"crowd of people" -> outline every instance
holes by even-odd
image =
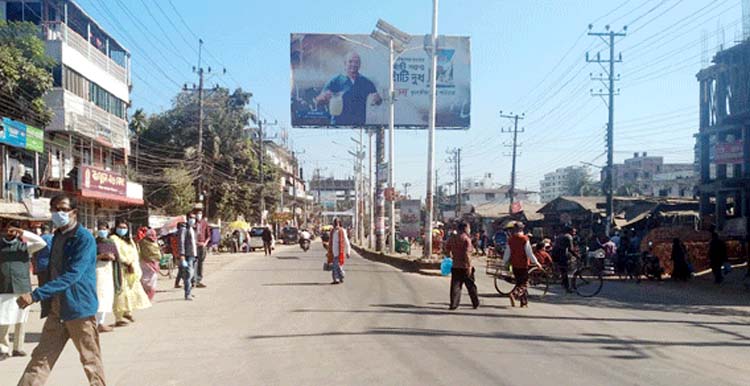
[[[102,221],[93,233],[77,221],[77,206],[74,197],[63,194],[50,199],[53,231],[43,224],[31,231],[21,229],[20,223],[12,221],[6,225],[0,243],[0,360],[28,356],[24,350],[25,330],[24,325],[29,315],[29,305],[41,302],[42,318],[46,318],[38,345],[31,354],[31,358],[18,385],[38,385],[44,383],[68,340],[72,341],[78,352],[85,373],[91,385],[105,385],[99,338],[99,333],[107,333],[135,322],[134,312],[150,307],[156,294],[160,263],[163,255],[156,230],[141,226],[133,233],[133,225],[125,218],[118,218],[112,225]],[[186,215],[186,221],[179,224],[172,251],[180,267],[178,277],[183,283],[185,300],[193,300],[192,287],[203,288],[203,267],[210,238],[210,229],[199,206]],[[32,290],[31,272],[37,276],[38,287]],[[107,316],[114,313],[114,324],[107,324]],[[13,330],[13,343],[9,342],[9,332]]]

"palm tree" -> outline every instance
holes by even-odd
[[[135,134],[136,142],[136,161],[135,163],[136,175],[138,174],[139,166],[139,150],[140,136],[147,128],[147,117],[145,113],[142,108],[138,108],[134,113],[131,118],[129,126],[130,130]]]

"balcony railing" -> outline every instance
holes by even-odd
[[[127,122],[109,113],[90,102],[66,90],[55,90],[51,92],[49,105],[56,117],[48,127],[52,130],[65,130],[74,131],[92,139],[104,139],[117,148],[126,148],[128,144],[128,127]]]
[[[88,42],[89,41],[63,23],[59,22],[50,22],[46,24],[46,40],[61,41],[65,42],[68,46],[74,49],[118,80],[127,84],[129,80],[127,68],[122,66],[110,58]]]
[[[24,199],[38,198],[37,190],[39,189],[37,185],[23,183],[21,182],[10,181],[6,182],[5,186],[9,201],[14,202],[23,202]]]

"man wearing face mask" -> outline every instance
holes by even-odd
[[[31,291],[30,268],[30,255],[44,248],[46,244],[43,239],[34,233],[22,230],[18,221],[12,221],[5,230],[5,235],[0,241],[0,361],[10,356],[27,356],[23,349],[25,337],[24,325],[28,317],[28,310],[20,310],[15,302],[15,294],[22,294]],[[14,339],[11,352],[11,345],[8,339],[10,327],[14,327]]]
[[[196,217],[196,223],[195,227],[197,251],[195,275],[193,284],[198,288],[204,288],[207,286],[202,283],[203,275],[203,267],[211,237],[211,232],[207,220],[203,216],[203,211],[202,206],[196,206],[194,210]]]
[[[30,293],[25,293],[17,298],[18,307],[25,308],[36,302],[42,302],[42,318],[47,317],[37,346],[32,353],[31,358],[18,384],[23,386],[45,384],[51,370],[68,340],[72,340],[79,353],[79,357],[90,385],[104,385],[105,381],[98,334],[95,317],[98,307],[96,292],[96,244],[93,235],[77,222],[76,201],[64,193],[51,199],[50,206],[53,224],[57,229],[54,237],[48,274],[48,282]]]
[[[192,286],[192,279],[194,275],[196,255],[197,255],[197,240],[195,228],[197,222],[195,212],[189,212],[186,216],[187,222],[178,225],[178,252],[180,267],[180,274],[183,278],[185,299],[190,301],[195,297],[191,294]]]

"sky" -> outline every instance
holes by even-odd
[[[471,36],[472,126],[466,131],[440,131],[436,132],[435,163],[440,184],[453,179],[452,164],[447,162],[447,150],[462,147],[462,176],[479,177],[491,172],[494,182],[508,184],[510,180],[509,134],[501,132],[512,124],[498,113],[524,113],[517,170],[518,187],[537,191],[543,175],[557,168],[584,163],[605,164],[605,129],[608,113],[604,100],[589,93],[603,88],[600,82],[589,78],[603,72],[598,64],[585,62],[585,52],[608,54],[608,48],[599,38],[587,35],[589,23],[595,31],[603,31],[608,23],[618,32],[627,26],[627,35],[616,40],[616,55],[622,53],[622,63],[616,64],[615,73],[620,75],[614,105],[615,163],[641,152],[663,156],[666,162],[693,162],[694,135],[698,126],[698,85],[695,76],[719,48],[734,45],[741,37],[741,0],[562,0],[440,0],[438,33]],[[133,84],[131,113],[140,107],[153,114],[168,108],[182,84],[198,83],[192,68],[198,61],[198,36],[205,41],[203,63],[214,71],[208,82],[253,92],[252,109],[259,105],[261,117],[278,124],[270,127],[271,136],[287,131],[290,145],[300,157],[307,179],[317,167],[323,176],[347,177],[353,173],[352,159],[347,153],[359,133],[349,130],[290,128],[290,99],[289,33],[370,33],[379,17],[413,35],[431,33],[431,0],[330,1],[182,0],[78,0],[79,4],[132,53]],[[395,185],[410,183],[409,194],[414,198],[426,196],[428,132],[404,129],[395,133]]]

